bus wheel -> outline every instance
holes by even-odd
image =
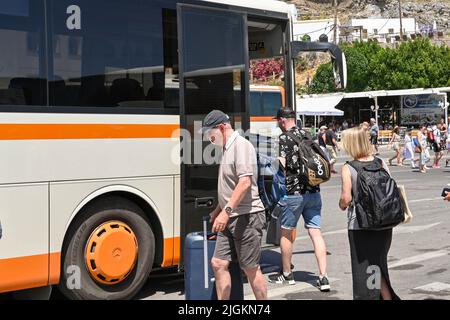
[[[149,222],[141,208],[127,199],[116,196],[103,199],[85,210],[70,229],[67,240],[63,249],[61,279],[59,288],[64,295],[70,299],[100,299],[109,300],[130,299],[134,297],[145,283],[152,268],[155,252],[155,242],[153,233]]]

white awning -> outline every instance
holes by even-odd
[[[316,116],[343,116],[345,112],[334,108],[343,99],[343,95],[333,95],[331,96],[317,96],[301,97],[297,96],[297,115]]]

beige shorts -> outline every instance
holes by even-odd
[[[330,163],[333,164],[335,163],[337,159],[336,148],[332,146],[327,145],[326,148],[329,154],[330,158]]]
[[[232,262],[238,261],[241,269],[249,269],[258,267],[260,263],[261,253],[261,243],[263,231],[262,231],[265,224],[265,211],[252,214],[246,214],[230,218],[230,219],[226,228],[223,232],[218,232],[217,239],[214,255],[215,258]]]

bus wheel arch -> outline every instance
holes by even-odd
[[[98,193],[78,207],[67,228],[64,239],[61,257],[61,275],[59,287],[63,294],[73,299],[93,299],[97,298],[104,299],[125,299],[133,297],[130,292],[136,293],[145,282],[153,266],[162,260],[163,244],[162,228],[155,211],[147,200],[135,193],[118,190],[104,193]],[[129,249],[133,246],[134,232],[137,236],[136,248],[139,252],[138,264],[134,265],[133,257],[125,259],[125,269],[120,271],[107,272],[107,268],[115,267],[121,264],[111,263],[111,245],[115,247],[118,239],[125,239],[127,243],[120,243],[118,251],[121,254],[122,244]],[[70,274],[65,270],[68,266],[84,264],[85,268],[80,267],[81,281],[87,284],[80,290],[69,290],[68,285]],[[90,255],[89,247],[92,243],[92,238],[100,227],[107,237],[104,246],[98,245],[98,260]],[[98,272],[99,279],[88,265],[90,261],[94,266],[100,261],[106,261],[103,265],[105,273]],[[120,295],[113,287],[124,288],[124,294]],[[109,274],[125,277],[112,277],[104,281],[100,281]],[[106,254],[100,250],[106,250],[109,261],[104,260]],[[110,234],[106,233],[106,229],[111,230]],[[119,283],[127,277],[125,283]],[[127,237],[127,230],[132,232]],[[124,250],[124,256],[129,250]],[[138,249],[138,243],[142,244]]]

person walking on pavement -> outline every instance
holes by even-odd
[[[448,135],[446,123],[444,118],[442,118],[440,122],[441,139],[445,142],[447,141]]]
[[[338,173],[335,169],[335,164],[337,160],[337,154],[336,150],[340,151],[339,150],[339,147],[337,141],[337,137],[334,131],[335,127],[333,123],[330,123],[327,130],[325,135],[326,149],[328,153],[331,167],[331,172],[334,173]]]
[[[289,135],[293,135],[302,140],[305,136],[310,139],[309,134],[295,126],[295,112],[285,107],[278,110],[276,118],[279,126],[283,132],[279,139],[280,161],[285,169],[287,195],[278,202],[282,210],[281,217],[281,236],[280,243],[282,263],[282,270],[277,274],[269,275],[269,281],[273,283],[284,284],[295,284],[295,281],[291,266],[293,245],[295,240],[293,236],[293,231],[297,226],[300,216],[303,216],[306,228],[314,246],[314,250],[319,269],[319,278],[317,283],[320,291],[330,291],[330,286],[327,275],[327,254],[325,242],[321,233],[321,215],[322,203],[319,186],[312,187],[303,183],[304,179],[300,175],[300,169],[298,145]]]
[[[231,291],[231,280],[228,267],[231,261],[237,261],[247,277],[256,299],[261,300],[267,299],[267,290],[266,281],[260,268],[262,230],[265,224],[265,214],[264,207],[259,197],[257,182],[257,161],[256,152],[252,144],[232,128],[228,115],[218,110],[213,110],[205,117],[202,130],[211,143],[223,148],[223,154],[219,168],[218,187],[218,204],[215,210],[210,213],[213,232],[218,232],[215,251],[211,263],[215,278],[218,300],[229,300]]]
[[[326,145],[326,134],[327,128],[326,126],[322,126],[321,128],[320,126],[320,130],[317,137],[318,143],[324,153],[327,157],[328,161],[330,160],[330,157],[327,150]]]
[[[440,169],[440,165],[439,164],[441,159],[443,155],[441,144],[441,136],[440,123],[438,127],[434,124],[431,129],[432,131],[432,140],[431,142],[433,150],[435,154],[435,159],[432,167],[435,169]]]
[[[405,137],[405,147],[404,151],[403,158],[401,161],[402,165],[403,164],[405,160],[409,160],[411,163],[411,168],[414,169],[416,168],[415,163],[414,154],[413,141],[411,135],[411,133],[412,129],[408,129],[406,132]]]
[[[355,202],[358,197],[358,172],[356,168],[376,164],[381,165],[389,174],[389,170],[385,162],[379,158],[372,156],[372,147],[366,137],[365,131],[360,128],[354,128],[343,131],[342,140],[343,148],[354,160],[344,165],[342,169],[342,189],[339,203],[339,207],[343,210],[348,210],[347,214],[348,234],[350,248],[353,286],[353,296],[355,300],[384,300],[399,299],[392,288],[389,278],[387,259],[392,239],[392,228],[388,228],[383,230],[365,230],[360,227],[356,216],[355,205],[363,206],[366,204],[360,203],[356,204]],[[369,286],[370,279],[373,275],[369,268],[378,269],[379,282],[377,285]]]
[[[417,147],[419,149],[420,153],[420,172],[422,173],[426,173],[427,168],[426,164],[430,159],[429,153],[428,151],[427,134],[427,130],[425,125],[422,125],[417,135],[417,139],[419,144]]]
[[[397,126],[396,125],[392,132],[392,137],[388,145],[393,147],[392,148],[396,153],[393,157],[388,160],[390,166],[392,166],[392,160],[397,159],[397,165],[399,166],[403,166],[401,160],[401,153],[400,142],[401,138],[399,134],[399,127]]]
[[[366,121],[364,121],[364,122],[360,124],[360,128],[362,128],[366,131],[369,131],[370,127],[370,124]]]
[[[371,118],[370,121],[370,135],[371,143],[373,147],[374,151],[373,152],[374,155],[379,155],[378,147],[379,129],[378,125],[376,124],[376,120],[373,118]]]
[[[446,136],[447,136],[446,142],[447,152],[447,156],[449,156],[450,154],[450,126],[445,126],[446,132],[447,132]],[[450,158],[449,158],[447,159],[446,160],[446,166],[447,168],[449,161],[450,163]],[[448,117],[448,123],[450,123],[450,117]]]
[[[343,124],[342,122],[342,130],[345,130],[349,128],[349,122],[348,124],[347,120],[344,120]]]

